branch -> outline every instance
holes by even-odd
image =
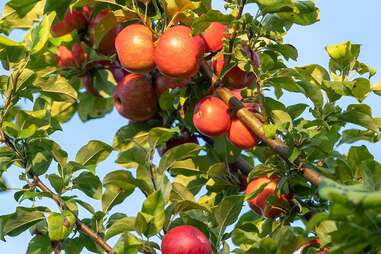
[[[12,81],[12,86],[4,104],[4,106],[0,115],[0,140],[13,150],[22,164],[25,169],[27,168],[27,164],[28,162],[24,153],[20,151],[16,144],[6,134],[2,129],[2,125],[7,112],[12,105],[12,102],[15,96],[18,79],[22,72],[24,68],[19,68],[15,73],[11,74]],[[81,231],[96,242],[104,251],[108,253],[112,253],[112,248],[94,231],[85,224],[75,215],[77,229]],[[57,203],[60,208],[70,211],[70,210],[60,196],[52,191],[49,187],[44,184],[38,176],[34,175],[33,171],[31,169],[28,173],[30,178],[33,179],[35,186],[39,188],[42,191],[50,194],[53,200]]]
[[[229,89],[225,88],[218,88],[217,91],[218,96],[223,100],[236,115],[249,129],[253,131],[255,135],[265,142],[269,147],[279,155],[286,161],[291,164],[292,163],[288,160],[289,150],[288,146],[279,139],[273,139],[266,137],[263,128],[263,123],[251,112],[235,97],[231,93]],[[314,170],[310,168],[299,158],[295,162],[299,169],[302,173],[304,177],[314,185],[318,186],[323,178],[324,177]],[[245,171],[247,171],[247,166],[243,165]],[[241,165],[241,159],[237,162]]]

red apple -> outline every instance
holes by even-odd
[[[121,28],[121,27],[122,26],[118,25],[109,30],[106,35],[103,36],[103,38],[99,44],[97,48],[97,51],[105,55],[110,55],[114,53],[115,53],[115,39],[117,35]],[[90,44],[94,46],[96,36],[96,30],[97,26],[101,23],[104,18],[111,13],[111,9],[104,9],[98,13],[94,19],[90,21],[88,28]]]
[[[154,54],[155,62],[160,72],[165,75],[176,78],[189,78],[196,74],[200,67],[201,54],[200,45],[197,41],[193,39],[191,29],[188,27],[179,25],[171,28],[165,32],[157,42],[156,48]]]
[[[163,254],[211,254],[213,253],[211,245],[208,238],[205,236],[203,232],[192,226],[186,225],[181,225],[183,226],[178,226],[168,231],[165,235],[162,241],[162,245],[161,249]]]
[[[160,156],[163,156],[166,151],[170,150],[170,149],[183,144],[193,143],[195,144],[199,144],[197,139],[195,136],[187,135],[184,135],[170,139],[168,142],[166,142],[165,146],[161,147],[160,147],[158,151]]]
[[[176,80],[172,78],[159,74],[156,78],[155,83],[155,87],[157,95],[160,95],[165,92],[169,90],[169,89],[182,88],[186,86],[188,82],[188,80]]]
[[[269,177],[265,176],[261,176],[253,179],[248,185],[245,193],[246,195],[252,193],[256,192],[263,187],[263,190],[254,198],[247,201],[252,210],[256,212],[257,214],[262,215],[268,218],[278,217],[282,213],[282,209],[273,205],[269,208],[268,199],[271,197],[276,197],[276,193],[278,185],[280,178],[277,176],[273,176]],[[286,195],[282,195],[281,197],[278,197],[278,203],[281,204],[287,201]]]
[[[72,52],[74,60],[77,66],[81,66],[87,59],[87,54],[83,47],[82,47],[81,43],[74,43],[72,47]]]
[[[229,72],[224,75],[222,82],[223,80],[224,85],[230,88],[237,89],[248,87],[252,85],[253,85],[256,80],[256,77],[254,73],[247,73],[239,68],[238,66],[232,68]],[[216,60],[214,63],[214,70],[217,76],[221,75],[223,69],[225,64],[224,61],[224,55],[220,55]]]
[[[222,49],[223,47],[223,42],[226,37],[226,32],[227,28],[228,27],[223,24],[218,22],[212,22],[209,26],[202,34],[202,38],[204,39],[206,48],[206,52],[216,52]]]
[[[194,36],[193,39],[194,43],[199,47],[200,54],[199,52],[200,57],[204,55],[206,50],[206,47],[204,39],[203,40],[202,36],[198,35],[196,36]]]
[[[204,98],[196,105],[193,117],[193,122],[198,131],[203,134],[211,137],[220,135],[228,131],[231,123],[231,119],[229,114],[229,110],[225,103],[221,99],[212,96],[208,96]]]
[[[127,74],[124,78],[116,87],[113,95],[114,103],[115,107],[120,114],[129,119],[136,122],[140,122],[148,120],[152,118],[156,114],[157,108],[157,99],[154,88],[151,81],[146,77],[142,75],[136,74]]]
[[[239,119],[235,117],[231,120],[231,125],[228,132],[228,138],[231,143],[237,147],[241,149],[250,149],[254,147],[259,141],[258,137]]]
[[[154,50],[153,37],[152,33],[149,28],[143,25],[139,24],[132,24],[123,29],[117,36],[115,42],[115,47],[120,61],[123,66],[130,71],[139,73],[151,71],[155,66],[154,57]]]
[[[81,11],[75,10],[68,10],[65,15],[64,20],[65,20],[67,24],[71,25],[74,29],[81,30],[87,27],[87,20],[85,16]]]
[[[57,63],[59,67],[64,68],[69,68],[75,66],[75,60],[72,53],[69,49],[64,46],[59,46],[57,50]]]
[[[51,29],[51,34],[52,32],[53,37],[58,37],[71,33],[74,29],[72,25],[67,23],[65,20],[62,20],[53,25]]]

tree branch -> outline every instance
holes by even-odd
[[[266,137],[263,128],[263,124],[260,120],[255,117],[255,115],[246,108],[244,106],[237,98],[232,95],[228,88],[218,88],[217,91],[218,96],[229,106],[240,120],[273,150],[289,163],[291,163],[288,158],[289,152],[288,146],[279,139],[273,139]],[[318,186],[323,178],[324,177],[314,170],[308,167],[301,159],[297,159],[294,164],[298,165],[300,170],[305,178],[313,184]],[[242,165],[245,172],[247,171],[247,165]],[[238,162],[241,166],[242,162],[243,161],[239,160]]]

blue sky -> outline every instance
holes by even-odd
[[[286,42],[293,44],[299,51],[299,60],[291,65],[301,65],[315,63],[327,66],[328,58],[324,50],[324,46],[349,40],[353,42],[362,44],[362,49],[360,60],[381,71],[381,35],[379,31],[379,13],[381,9],[381,0],[370,0],[354,1],[342,0],[330,1],[319,0],[315,2],[321,10],[321,22],[308,27],[294,26],[286,37]],[[69,154],[72,160],[79,148],[91,140],[102,140],[111,144],[114,133],[128,121],[114,112],[103,119],[90,121],[83,124],[76,115],[69,123],[63,125],[64,132],[55,133],[53,137]],[[25,253],[30,236],[28,232],[14,238],[7,237],[7,243],[0,242],[0,253],[10,253],[18,254]],[[131,215],[136,214],[140,209],[143,196],[136,191],[124,204],[117,207],[118,211]],[[13,198],[13,192],[0,193],[0,214],[6,214],[14,211],[17,204]],[[109,159],[100,165],[97,170],[101,177],[110,171],[119,169],[114,163],[115,153]],[[381,97],[371,95],[365,102],[372,106],[374,115],[381,116]],[[20,187],[20,183],[17,179],[20,170],[12,167],[6,175],[7,182],[14,188]],[[381,162],[381,152],[380,145],[369,145],[370,149]],[[303,97],[289,95],[282,99],[287,104],[291,104]],[[216,8],[222,9],[222,0],[212,2]],[[381,79],[381,72],[372,79],[372,84]],[[50,202],[43,203],[56,211],[56,206]],[[353,100],[346,100],[342,104],[357,103]],[[1,9],[6,1],[0,0]],[[14,36],[19,37],[16,33]]]

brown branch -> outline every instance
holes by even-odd
[[[77,229],[81,231],[96,242],[98,245],[108,253],[112,253],[112,248],[95,232],[85,224],[76,216],[73,214],[75,216]],[[43,183],[39,177],[30,172],[30,176],[31,176],[33,180],[35,185],[42,191],[50,194],[52,198],[61,208],[67,210],[71,211],[70,210],[66,205],[59,195],[50,190],[50,188]]]
[[[273,139],[266,137],[263,128],[263,123],[251,112],[235,97],[231,93],[229,89],[223,88],[218,88],[217,91],[218,96],[235,112],[237,117],[251,130],[274,151],[282,157],[286,161],[290,163],[288,157],[289,153],[289,149],[287,145],[283,141],[279,139]],[[313,184],[317,186],[319,185],[323,177],[319,173],[305,165],[299,158],[295,162],[299,167],[300,170],[305,178]],[[243,165],[244,170],[247,171],[247,165]]]

